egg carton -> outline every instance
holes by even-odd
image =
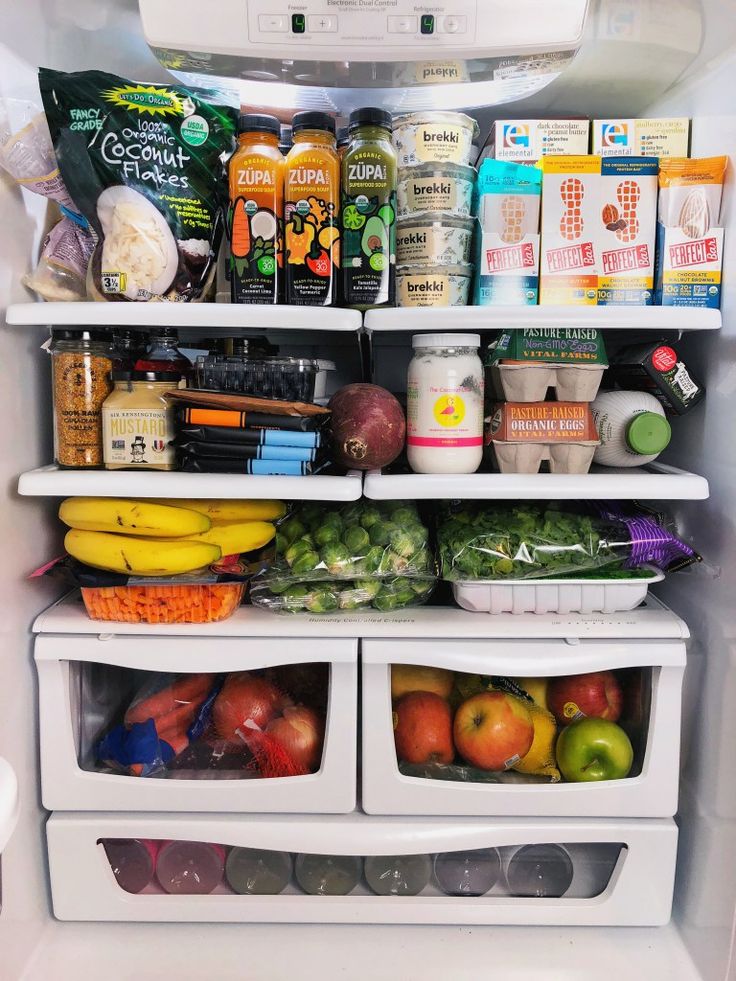
[[[498,467],[501,473],[517,473],[534,474],[539,472],[543,461],[547,461],[550,473],[577,474],[584,474],[589,471],[596,448],[600,445],[598,441],[590,441],[554,443],[507,442],[493,439],[492,445]]]
[[[650,578],[625,580],[587,579],[576,578],[551,580],[493,581],[453,583],[454,598],[460,607],[471,612],[498,614],[539,614],[602,613],[607,614],[631,611],[645,601],[650,584],[664,580],[664,573],[652,567]]]
[[[496,395],[513,402],[535,402],[544,401],[550,388],[554,388],[558,401],[583,402],[592,402],[597,395],[606,366],[597,365],[511,364],[496,364],[490,368],[492,385]]]

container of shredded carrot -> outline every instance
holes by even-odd
[[[211,584],[181,584],[112,586],[81,589],[82,597],[89,617],[94,620],[133,623],[169,624],[186,623],[206,623],[224,620],[233,614],[242,601],[246,586],[243,582]]]

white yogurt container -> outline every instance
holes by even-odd
[[[394,123],[393,138],[398,157],[398,165],[401,169],[427,163],[451,163],[467,166],[473,157],[473,141],[479,133],[477,121],[462,113],[435,111],[425,111],[396,117]]]
[[[396,237],[397,265],[461,265],[468,264],[471,258],[475,220],[471,218],[440,218],[431,214],[422,214],[400,221],[397,227]]]
[[[482,460],[483,443],[484,371],[479,355],[480,335],[445,333],[415,335],[412,340],[414,355],[408,369],[407,390],[407,457],[411,469],[418,473],[451,473],[464,474],[476,472]]]
[[[399,173],[397,188],[397,211],[399,220],[424,213],[459,218],[468,218],[473,214],[473,195],[476,179],[476,173],[473,167],[451,164],[442,164],[429,163],[403,169]]]
[[[401,307],[434,307],[467,306],[473,274],[473,265],[468,265],[447,266],[440,269],[433,265],[410,265],[398,266],[396,275],[397,289],[397,304]]]

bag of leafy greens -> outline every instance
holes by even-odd
[[[640,509],[628,513],[613,505],[597,507],[575,504],[568,506],[525,504],[465,505],[441,521],[438,530],[438,544],[442,579],[454,582],[475,582],[534,579],[587,575],[599,570],[603,577],[620,577],[624,569],[633,578],[643,566],[654,565],[663,570],[675,571],[699,560],[699,556],[658,521],[655,516]]]
[[[175,85],[137,83],[100,71],[87,71],[69,74],[42,68],[39,72],[39,85],[61,175],[75,204],[100,239],[88,267],[87,291],[92,300],[168,300],[189,301],[202,299],[213,280],[227,199],[225,164],[234,147],[236,111]]]

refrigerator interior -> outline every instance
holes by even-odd
[[[736,584],[736,521],[732,504],[736,465],[732,424],[736,379],[736,249],[733,245],[736,209],[731,166],[721,216],[727,230],[721,331],[685,334],[681,348],[709,390],[703,408],[678,422],[675,447],[666,460],[709,479],[710,499],[671,505],[686,534],[693,537],[706,562],[654,589],[687,623],[691,632],[684,692],[679,856],[673,922],[662,928],[616,928],[307,925],[60,923],[51,914],[38,760],[37,688],[30,627],[35,615],[57,597],[56,586],[23,578],[60,550],[54,500],[17,496],[17,475],[52,459],[49,362],[39,349],[45,330],[4,324],[0,334],[4,436],[0,465],[5,498],[2,510],[2,630],[0,752],[17,774],[21,803],[19,823],[2,857],[2,910],[0,914],[0,974],[7,979],[94,977],[196,978],[215,970],[220,977],[252,976],[264,979],[288,977],[296,964],[303,979],[350,971],[351,977],[475,977],[480,970],[507,979],[562,976],[720,981],[735,975],[736,879],[731,868],[736,850],[736,783],[733,776],[733,747],[736,742],[736,655],[732,598]],[[526,101],[475,112],[484,128],[496,117],[544,114],[686,115],[692,117],[692,156],[734,152],[736,137],[733,91],[736,84],[736,11],[718,0],[600,0],[592,4],[585,42],[577,59],[557,81]],[[2,0],[3,30],[0,42],[0,96],[30,98],[36,91],[35,73],[39,64],[67,70],[99,68],[150,81],[168,78],[143,40],[136,2],[126,0]],[[3,175],[0,179],[0,306],[31,299],[20,280],[34,262],[47,218],[43,200],[24,194]],[[352,337],[340,343],[349,360],[358,356]]]

